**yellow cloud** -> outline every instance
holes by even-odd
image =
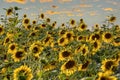
[[[41,2],[39,3],[51,2],[54,0],[38,0]]]
[[[60,3],[69,2],[73,1],[71,0],[59,0]]]
[[[94,16],[98,14],[97,13],[93,11],[94,12],[90,12],[90,16]]]
[[[35,0],[30,0],[31,2],[35,2]]]
[[[51,15],[60,14],[60,12],[48,10],[48,11],[45,12],[45,14]]]
[[[86,4],[80,4],[79,6],[84,8],[88,8],[92,7],[92,5]]]
[[[104,11],[113,11],[113,8],[103,8]]]
[[[28,1],[26,0],[4,0],[7,2],[14,2],[24,4]]]

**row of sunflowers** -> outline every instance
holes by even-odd
[[[66,23],[61,24],[61,26],[57,27],[57,21],[52,22],[50,18],[46,17],[42,12],[35,20],[31,20],[25,13],[19,20],[19,16],[18,11],[22,9],[21,8],[15,7],[11,7],[7,9],[3,9],[6,11],[6,14],[1,16],[0,35],[0,80],[120,80],[120,26],[115,24],[116,18],[115,16],[109,16],[102,25],[95,24],[92,29],[93,30],[89,30],[87,25],[83,19],[81,18],[79,22],[77,22],[73,19],[71,19]]]

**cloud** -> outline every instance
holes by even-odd
[[[97,15],[97,12],[93,11],[89,13],[90,16],[94,16]]]
[[[113,11],[113,8],[103,8],[104,11]]]
[[[55,5],[52,5],[51,7],[56,9],[57,8],[59,7]]]
[[[50,15],[60,14],[60,12],[48,10],[44,13]]]
[[[35,2],[35,0],[30,0],[31,2]]]
[[[63,3],[67,2],[71,2],[73,0],[60,0],[57,2]]]
[[[80,13],[75,16],[80,16],[80,17],[84,15],[81,13]]]
[[[88,8],[92,7],[92,5],[86,4],[80,4],[79,7],[84,8]]]
[[[54,0],[38,0],[41,2],[39,3],[51,2]]]
[[[26,0],[4,0],[7,2],[11,2],[9,3],[14,2],[24,4],[28,1]]]

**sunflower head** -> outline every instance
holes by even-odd
[[[66,37],[62,37],[58,39],[58,44],[61,46],[63,46],[67,44],[68,43],[68,39],[64,38]]]
[[[45,19],[43,18],[45,17],[43,13],[41,13],[40,16],[41,19]]]
[[[70,21],[70,25],[73,26],[75,26],[76,23],[75,20],[71,19]]]
[[[85,23],[81,23],[79,26],[79,30],[82,31],[86,30],[87,26]]]
[[[108,21],[112,23],[116,21],[116,17],[115,16],[111,16],[111,18],[110,16]]]
[[[107,43],[111,42],[113,38],[113,37],[112,33],[108,32],[104,32],[102,36],[103,41]]]
[[[63,50],[65,51],[61,51],[59,54],[59,60],[65,60],[66,58],[70,58],[71,54],[71,52],[67,50]]]
[[[1,36],[4,32],[4,30],[3,26],[0,25],[0,34]]]
[[[23,25],[24,26],[25,26],[30,24],[30,19],[26,18],[24,18],[22,23]]]
[[[12,58],[13,58],[15,62],[19,62],[21,60],[25,58],[25,54],[24,50],[20,49],[22,50],[17,50],[13,53]]]
[[[6,15],[11,15],[13,12],[13,8],[8,8],[10,9],[7,9]]]

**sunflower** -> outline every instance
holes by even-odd
[[[56,68],[57,64],[56,66],[57,62],[55,61],[50,62],[49,64],[45,64],[43,67],[43,70],[46,71],[52,70]]]
[[[49,23],[50,23],[51,19],[50,21],[50,18],[46,18],[46,22]]]
[[[108,21],[111,23],[115,22],[116,21],[116,17],[114,16],[110,16],[112,17],[109,17]]]
[[[104,32],[102,35],[102,40],[107,43],[109,43],[113,40],[113,36],[111,32]]]
[[[81,42],[79,41],[85,41],[86,40],[85,37],[86,36],[80,35],[78,36],[77,37],[77,41]]]
[[[32,80],[33,77],[31,69],[26,65],[23,65],[19,67],[14,70],[13,75],[13,80]]]
[[[97,40],[97,41],[101,41],[101,37],[99,33],[98,31],[98,33],[94,33],[90,35],[90,40],[89,38],[90,42],[93,42]]]
[[[6,15],[11,15],[13,12],[13,8],[8,8],[10,9],[7,9]]]
[[[34,25],[37,23],[36,20],[33,20],[32,23]]]
[[[99,25],[97,24],[94,25],[94,30],[99,30]]]
[[[29,24],[29,25],[24,26],[26,30],[30,30],[32,27],[33,26]]]
[[[78,67],[78,71],[86,71],[90,63],[90,60],[88,60],[84,63],[79,65]]]
[[[36,42],[35,42],[31,45],[29,49],[33,56],[35,57],[39,57],[39,54],[40,56],[42,49],[43,51],[43,48],[39,41],[38,41]]]
[[[112,59],[106,59],[102,61],[102,64],[101,69],[104,71],[112,71],[112,69],[118,66],[118,62],[116,60]]]
[[[62,50],[64,51],[60,51],[59,56],[59,60],[64,60],[70,58],[72,53],[70,52],[72,51],[66,50]]]
[[[12,53],[11,54],[15,52],[17,48],[17,44],[15,43],[11,43],[10,45],[9,43],[8,49],[8,53]]]
[[[1,36],[4,32],[4,30],[3,26],[0,25],[0,34]]]
[[[63,29],[61,30],[60,30],[58,34],[60,35],[58,36],[63,36],[66,32],[67,31]]]
[[[61,46],[66,46],[64,45],[68,44],[68,39],[64,38],[66,37],[62,37],[58,39],[58,44]]]
[[[64,35],[65,38],[69,40],[67,41],[72,41],[73,39],[73,35],[74,35],[73,31],[69,31],[71,32],[66,32]]]
[[[99,72],[98,74],[98,78],[95,80],[116,80],[118,79],[114,76],[111,76],[109,72],[106,72],[102,73],[104,72]]]
[[[75,50],[75,54],[78,54],[81,50],[81,44],[80,46],[79,44]]]
[[[93,55],[100,49],[101,45],[100,41],[95,41],[91,43],[92,45],[92,53]]]
[[[5,45],[5,46],[9,44],[12,40],[12,38],[11,40],[9,36],[5,38],[3,45]]]
[[[86,30],[87,26],[85,23],[82,23],[80,24],[78,29],[81,31],[82,31]]]
[[[55,28],[57,23],[56,21],[54,22],[53,22],[51,26],[53,27],[51,28]]]
[[[42,24],[41,23],[40,28],[45,28],[46,26],[46,24]]]
[[[81,46],[80,50],[83,56],[85,56],[89,53],[88,46],[84,44],[84,45]]]
[[[68,61],[64,63],[61,67],[61,72],[66,74],[68,76],[73,75],[71,74],[75,73],[76,70],[77,72],[77,65],[75,61],[73,60],[68,60]]]
[[[26,55],[25,51],[22,49],[18,49],[20,50],[16,50],[12,55],[12,59],[13,58],[15,62],[19,62],[21,60],[25,59],[25,55]]]
[[[45,39],[43,41],[44,46],[49,46],[53,40],[53,37],[51,35],[47,35]]]
[[[24,13],[23,18],[26,18],[28,16],[25,14]]]
[[[43,18],[45,17],[43,13],[41,13],[40,16],[41,19],[45,19]]]
[[[30,19],[28,18],[24,18],[22,22],[23,26],[26,26],[30,24]]]
[[[120,36],[116,36],[118,37],[115,37],[112,43],[114,46],[120,46]]]
[[[70,24],[73,28],[75,26],[76,22],[75,20],[71,19],[70,22]]]

